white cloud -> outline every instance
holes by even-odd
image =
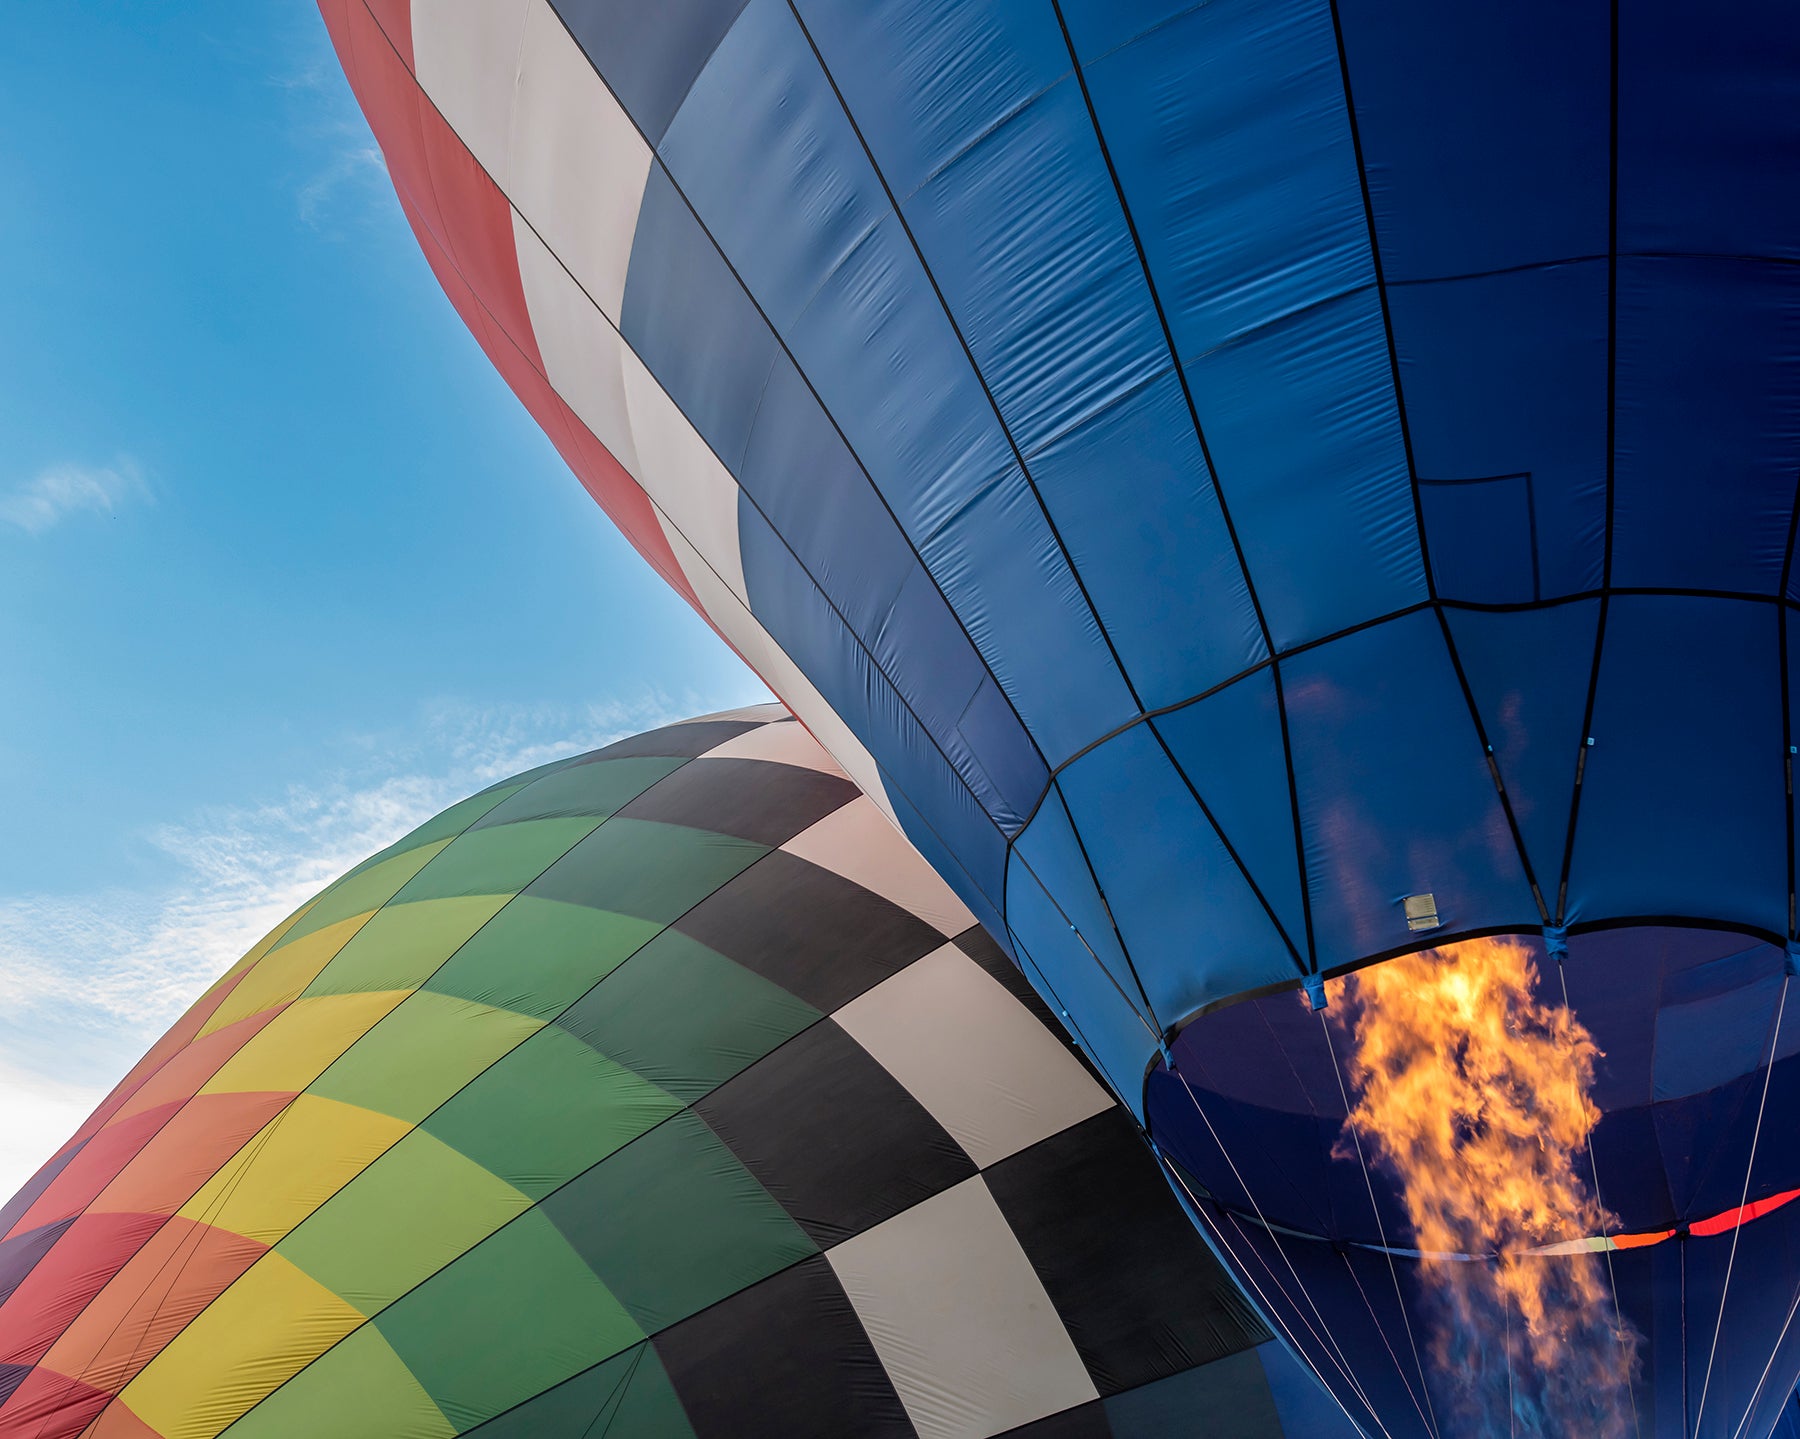
[[[258,805],[206,812],[154,832],[147,838],[174,866],[177,881],[157,891],[118,889],[72,896],[0,896],[0,1203],[74,1130],[103,1094],[203,989],[296,907],[334,878],[457,800],[511,774],[715,707],[691,695],[684,704],[651,694],[638,701],[585,707],[488,710],[448,704],[432,708],[412,739],[364,735],[352,742],[359,758],[341,774]]]
[[[45,469],[31,479],[0,495],[0,521],[34,535],[43,533],[73,513],[112,513],[128,503],[150,501],[151,492],[137,464],[128,457],[120,457],[108,466],[59,465]]]

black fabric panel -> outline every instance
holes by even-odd
[[[1111,1092],[1110,1081],[1102,1074],[1084,1049],[1071,1041],[1069,1032],[1019,968],[982,926],[976,925],[954,937],[953,942],[1001,985],[1053,1034],[1064,1043],[1065,1048],[1076,1057],[1101,1089]]]
[[[856,1314],[824,1257],[800,1263],[662,1332],[653,1341],[699,1439],[913,1439],[915,1432]]]
[[[1116,1439],[1101,1402],[1095,1401],[1058,1413],[1005,1432],[999,1439]],[[1173,1439],[1176,1435],[1204,1434],[1211,1439],[1211,1431],[1203,1429],[1174,1428],[1164,1439]]]
[[[693,908],[677,922],[676,928],[776,983],[822,1011],[831,1012],[943,943],[939,932],[900,907],[820,867],[777,850]]]
[[[1106,1406],[1114,1439],[1165,1439],[1170,1434],[1202,1432],[1210,1439],[1281,1439],[1285,1432],[1259,1354],[1247,1350],[1109,1399]]]
[[[856,1235],[977,1173],[976,1165],[912,1095],[836,1024],[826,1019],[787,1043],[694,1106],[703,1118],[821,1248]]]
[[[37,1264],[75,1220],[71,1217],[30,1230],[0,1242],[0,1304],[4,1304]]]
[[[677,724],[624,739],[580,758],[576,763],[584,764],[602,760],[644,756],[692,758],[703,754],[732,738],[760,726],[761,721],[716,720]]]
[[[842,777],[779,763],[752,759],[698,758],[658,782],[617,812],[624,817],[682,825],[745,838],[775,848],[860,795],[855,785]]]
[[[698,75],[745,5],[744,0],[577,0],[552,0],[552,5],[596,69],[654,146],[660,141]]]
[[[985,1170],[985,1180],[1068,1329],[1102,1396],[1111,1395],[1254,1346],[1271,1337],[1179,1207],[1134,1126],[1122,1111],[1107,1110]]]

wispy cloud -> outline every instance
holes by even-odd
[[[338,66],[325,33],[314,16],[295,46],[288,69],[270,77],[269,84],[286,93],[290,107],[293,144],[307,173],[295,183],[296,208],[301,222],[328,239],[342,238],[346,221],[355,226],[391,205],[386,162]]]
[[[128,504],[150,501],[152,494],[137,463],[123,455],[106,466],[58,465],[43,470],[29,480],[0,495],[0,522],[34,535],[42,534],[69,516],[82,513],[109,514]]]
[[[341,773],[256,805],[203,812],[146,836],[175,869],[174,881],[156,890],[114,889],[84,895],[0,895],[0,1112],[15,1135],[0,1146],[0,1201],[18,1188],[150,1043],[215,978],[290,912],[334,878],[458,799],[524,769],[717,706],[697,697],[650,696],[571,710],[437,705],[405,742],[370,734],[353,741],[354,757]]]

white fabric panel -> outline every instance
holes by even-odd
[[[733,720],[750,721],[766,724],[784,721],[790,717],[790,713],[785,705],[778,700],[750,706],[696,716],[680,723],[692,723]]]
[[[704,611],[769,687],[781,697],[860,789],[893,818],[878,767],[868,751],[729,587],[714,573],[659,507],[656,512],[674,553]]]
[[[739,489],[734,478],[633,351],[623,349],[624,387],[638,463],[631,469],[638,483],[741,604],[748,604],[737,531]],[[719,618],[708,603],[708,612]]]
[[[753,759],[785,764],[847,778],[842,770],[798,721],[769,724],[735,737],[709,752],[709,757]]]
[[[651,150],[545,0],[530,0],[519,64],[519,81],[511,131],[508,197],[608,317],[618,322],[641,200],[652,158]]]
[[[977,923],[973,915],[881,809],[866,799],[857,799],[808,828],[782,846],[784,850],[842,876],[904,908],[948,936],[957,935]]]
[[[883,1065],[984,1168],[1112,1106],[1113,1101],[1075,1057],[990,975],[954,945],[946,945],[861,995],[836,1012],[832,1018]]]
[[[1097,1391],[1033,1268],[979,1175],[826,1252],[829,1259],[921,1439],[981,1439],[1097,1398]]]
[[[412,0],[411,11],[416,74],[422,89],[502,190],[509,187],[510,132],[518,77],[518,63],[529,5],[536,0]]]
[[[522,283],[534,333],[550,384],[622,466],[636,477],[639,467],[625,391],[626,344],[516,210],[512,211],[513,229]]]

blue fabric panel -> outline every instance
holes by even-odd
[[[1659,1008],[1656,1020],[1654,1075],[1654,1096],[1660,1102],[1700,1094],[1762,1067],[1767,1052],[1776,1005],[1785,978],[1777,973],[1729,991]]]
[[[1070,765],[1058,779],[1097,876],[1159,1018],[1166,1024],[1177,1022],[1204,1005],[1262,986],[1296,980],[1297,964],[1270,919],[1149,727],[1139,725],[1125,731]],[[1024,844],[1043,817],[1042,810],[1019,844]]]
[[[1016,855],[1009,858],[1006,912],[1015,953],[1025,974],[1087,1052],[1120,1098],[1142,1119],[1144,1070],[1156,1051],[1155,1040],[1063,918]]]
[[[1072,69],[1066,47],[1049,6],[1037,0],[989,0],[981,5],[947,4],[942,0],[801,0],[798,7],[894,193],[902,202],[989,132]]]
[[[1447,609],[1446,615],[1462,665],[1508,793],[1534,872],[1552,906],[1564,856],[1600,602],[1579,601],[1542,610],[1498,613]]]
[[[1656,914],[1728,920],[1786,932],[1787,906],[1784,776],[1775,609],[1769,604],[1683,597],[1617,596],[1611,605],[1571,870],[1568,913],[1572,920]]]
[[[972,869],[991,838],[1005,848],[992,812],[1005,812],[1002,800],[954,733],[928,733],[832,610],[827,600],[757,513],[745,503],[739,509],[740,545],[749,600],[757,619],[818,690],[951,849]],[[1003,878],[997,864],[989,873],[975,872],[975,880],[996,895]]]
[[[745,0],[659,0],[654,4],[620,4],[613,0],[551,0],[551,5],[620,102],[653,145],[659,141],[700,70],[745,6]]]
[[[652,166],[644,191],[621,310],[620,333],[728,468],[735,472],[740,465],[755,414],[777,352],[776,340],[713,244],[660,167]]]
[[[1424,600],[1427,594],[1410,482],[1393,394],[1379,301],[1366,289],[1273,324],[1233,346],[1206,355],[1189,365],[1215,465],[1274,639],[1281,651]]]
[[[740,477],[745,490],[834,603],[924,726],[958,757],[958,766],[997,821],[1012,832],[1035,804],[1047,781],[1047,771],[1019,720],[995,689],[984,665],[813,395],[785,357],[779,357],[759,411]],[[748,558],[751,547],[779,543],[765,524],[739,524],[747,574],[765,572]],[[979,696],[978,736],[965,721]],[[753,586],[750,597],[760,613],[760,592]]]
[[[1262,1345],[1255,1351],[1261,1363],[1285,1433],[1295,1439],[1317,1436],[1321,1439],[1353,1439],[1358,1433],[1318,1380],[1279,1339]]]
[[[1194,0],[1061,0],[1060,8],[1079,57],[1084,66],[1150,30],[1199,7]]]
[[[1267,657],[1253,606],[1175,374],[1171,371],[1083,420],[1029,458],[1033,479],[1052,514],[1146,708],[1159,708],[1211,687]]]
[[[1435,581],[1441,597],[1488,603],[1520,602],[1594,589],[1602,583],[1606,494],[1607,272],[1603,260],[1446,282],[1390,286],[1389,297]],[[1464,484],[1490,477],[1512,477],[1471,489]]]
[[[891,209],[829,84],[785,0],[754,0],[712,57],[658,151],[778,332],[787,332],[827,276]]]
[[[1774,1421],[1800,1361],[1800,1320],[1786,1324],[1800,1266],[1800,1206],[1790,1205],[1741,1229],[1734,1255],[1731,1235],[1687,1241],[1685,1270],[1689,1375],[1705,1375],[1711,1362],[1708,1396],[1698,1433],[1708,1439],[1765,1434]],[[1690,1379],[1688,1419],[1691,1425],[1699,1394]],[[1753,1420],[1738,1428],[1761,1385]],[[1679,1387],[1679,1375],[1672,1372],[1664,1382]],[[1712,1340],[1715,1324],[1718,1328],[1716,1351]]]
[[[951,850],[897,785],[883,775],[887,795],[904,834],[930,866],[948,884],[993,939],[1018,963],[1001,911],[1004,890],[1005,846],[997,835],[993,841],[975,841],[975,850],[966,857]],[[1002,887],[991,895],[976,881],[975,874],[1002,873]]]
[[[1614,520],[1614,583],[1627,586],[1676,586],[1774,593],[1779,585],[1793,506],[1800,445],[1800,268],[1726,258],[1621,258],[1618,283],[1618,409]]]
[[[1371,628],[1282,662],[1320,969],[1327,969],[1410,942],[1400,903],[1407,894],[1430,892],[1446,928],[1529,927],[1538,914],[1434,615],[1423,611]]]
[[[1328,4],[1313,0],[1246,3],[1201,5],[1084,67],[1092,99],[1184,363],[1302,310],[1374,284],[1374,270]],[[1203,424],[1220,408],[1198,389]],[[1235,476],[1224,474],[1229,500]]]
[[[1532,0],[1501,6],[1443,5],[1431,0],[1338,0],[1365,164],[1387,281],[1464,275],[1606,253],[1608,240],[1610,22],[1607,7]]]
[[[1292,805],[1273,673],[1265,669],[1242,679],[1206,699],[1155,719],[1153,724],[1280,919],[1294,947],[1305,953],[1305,928],[1297,843],[1292,821]]]
[[[1800,29],[1786,0],[1736,0],[1698,25],[1692,13],[1674,5],[1639,6],[1622,13],[1619,28],[1619,242],[1622,250],[1800,258],[1800,193],[1791,182],[1794,155],[1800,152]]]
[[[1014,847],[1013,861],[1038,882],[1080,942],[1091,954],[1091,962],[1105,969],[1129,1003],[1144,1015],[1146,1028],[1160,1032],[1176,1017],[1144,1009],[1144,992],[1115,930],[1116,918],[1096,884],[1064,808],[1064,801],[1054,787]]]
[[[793,351],[963,620],[986,662],[1052,764],[1131,716],[1130,697],[1049,530],[897,219],[889,217],[842,261],[789,336]]]

